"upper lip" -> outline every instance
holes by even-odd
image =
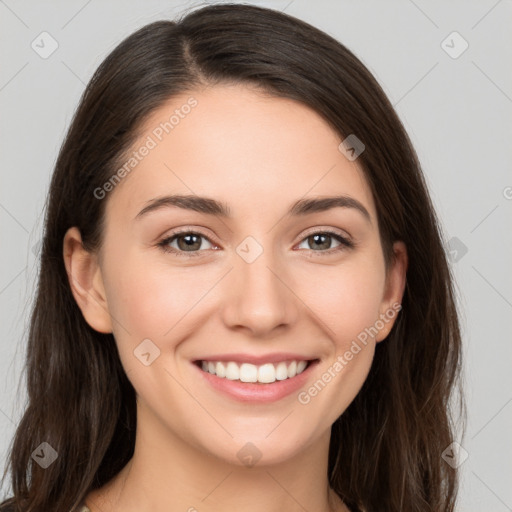
[[[318,358],[292,353],[286,353],[282,352],[280,353],[275,353],[259,355],[243,354],[239,353],[229,354],[219,354],[211,356],[207,356],[194,360],[197,361],[207,361],[215,362],[220,361],[227,362],[248,363],[256,365],[260,365],[266,363],[276,363],[289,360],[302,361],[300,360],[310,361]]]

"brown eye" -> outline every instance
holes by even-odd
[[[194,234],[187,234],[185,235],[179,235],[174,238],[177,240],[178,249],[186,251],[191,251],[200,249],[202,244],[201,236]]]
[[[180,256],[185,255],[182,253],[190,253],[185,256],[198,256],[201,250],[213,249],[213,245],[207,237],[199,233],[190,231],[182,231],[184,232],[175,233],[161,241],[158,245],[166,252],[172,252]],[[204,247],[203,240],[206,240],[210,247]]]
[[[307,243],[306,249],[311,250],[314,252],[327,252],[330,254],[339,250],[353,247],[354,244],[350,241],[337,233],[326,231],[314,233],[304,239],[301,244]],[[332,248],[333,239],[339,244]]]

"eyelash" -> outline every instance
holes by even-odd
[[[179,257],[199,257],[204,250],[192,251],[183,251],[168,247],[170,243],[181,235],[195,235],[206,239],[213,245],[215,245],[208,237],[199,232],[188,230],[182,230],[173,233],[169,236],[160,241],[157,245],[166,253],[172,253]],[[318,256],[331,255],[340,251],[355,248],[355,243],[336,232],[327,229],[327,230],[316,231],[306,235],[301,241],[301,243],[308,238],[316,234],[328,235],[336,239],[341,244],[333,249],[317,251],[311,250],[314,253],[318,253],[314,257]]]

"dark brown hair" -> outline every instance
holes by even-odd
[[[409,263],[403,308],[388,338],[378,345],[369,375],[356,398],[332,426],[328,471],[330,485],[353,511],[453,512],[457,490],[457,473],[440,456],[454,438],[456,425],[451,402],[463,416],[464,404],[460,388],[461,340],[452,279],[444,250],[442,235],[415,152],[403,126],[379,84],[357,57],[335,39],[302,21],[278,11],[249,5],[220,4],[189,12],[177,22],[161,21],[144,26],[117,46],[98,68],[85,90],[56,162],[47,202],[38,287],[29,330],[26,365],[28,405],[16,432],[3,478],[11,471],[13,496],[0,506],[0,511],[70,511],[92,490],[102,486],[118,473],[133,455],[136,423],[135,392],[122,367],[113,335],[96,332],[86,323],[72,295],[62,256],[64,235],[69,227],[78,226],[85,247],[92,251],[100,247],[106,200],[98,200],[93,191],[108,181],[135,140],[145,119],[157,108],[177,94],[225,83],[253,85],[274,96],[296,100],[318,112],[342,138],[354,133],[366,146],[358,159],[374,197],[383,249],[388,263],[392,257],[392,241],[401,240],[407,245]],[[55,463],[43,470],[30,456],[41,442],[47,442],[59,453]]]

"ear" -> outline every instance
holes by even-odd
[[[386,278],[386,283],[383,297],[380,308],[380,318],[384,326],[379,331],[375,338],[376,342],[382,341],[387,337],[395,322],[400,310],[399,305],[401,305],[406,283],[406,276],[408,264],[408,258],[406,246],[402,241],[398,241],[393,244],[393,257],[388,270]]]
[[[76,227],[72,227],[66,232],[63,243],[63,257],[72,293],[87,323],[95,330],[104,333],[112,333],[112,325],[97,255],[84,249],[82,243],[80,231]]]

